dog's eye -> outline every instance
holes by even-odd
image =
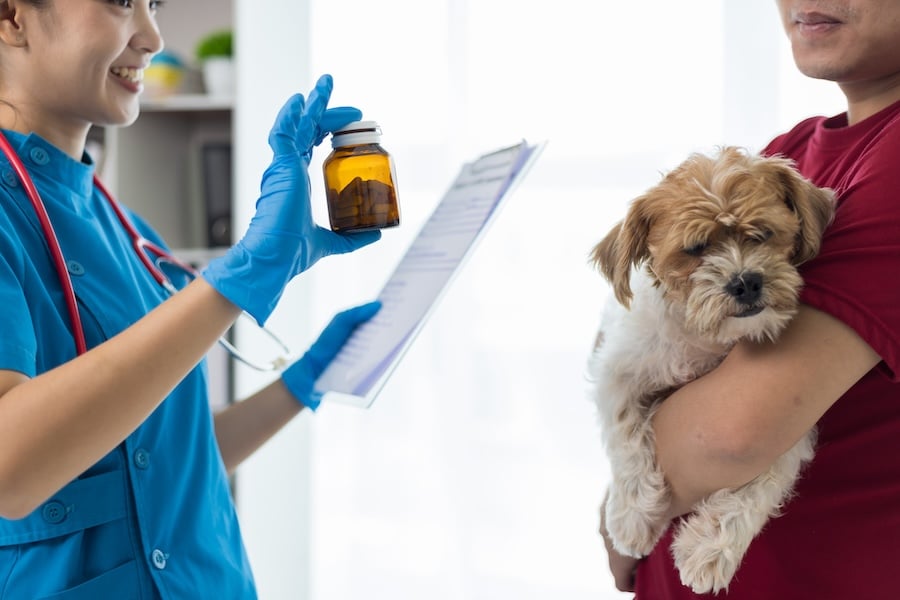
[[[751,240],[759,243],[763,243],[769,240],[774,235],[772,230],[768,229],[764,229],[751,236]]]
[[[701,256],[707,247],[707,242],[700,242],[689,247],[683,249],[684,253],[688,255],[693,257],[697,257]]]

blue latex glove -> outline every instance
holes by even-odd
[[[378,240],[381,233],[377,231],[348,234],[338,234],[315,224],[312,217],[308,168],[313,149],[330,132],[361,118],[361,112],[353,107],[326,108],[332,89],[332,77],[323,75],[305,101],[301,94],[295,95],[283,106],[269,135],[269,144],[274,153],[274,159],[262,177],[261,194],[256,204],[256,212],[243,238],[222,257],[212,260],[202,272],[203,277],[224,296],[251,315],[262,325],[272,312],[288,282],[324,256],[350,252]]]
[[[313,390],[315,382],[335,357],[356,327],[372,318],[382,306],[381,301],[373,301],[338,313],[325,328],[317,340],[305,354],[282,373],[282,379],[289,391],[302,405],[314,410],[318,407],[321,401],[321,393]]]

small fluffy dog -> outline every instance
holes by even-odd
[[[716,367],[739,339],[775,339],[796,312],[802,281],[795,266],[817,255],[822,234],[834,215],[834,194],[803,179],[787,159],[756,156],[728,146],[713,156],[694,154],[643,195],[633,201],[625,217],[594,247],[591,258],[611,285],[617,302],[608,301],[588,368],[613,477],[606,501],[606,524],[616,551],[638,558],[649,553],[669,524],[662,520],[669,503],[668,487],[655,461],[651,415],[670,392]],[[816,432],[812,431],[762,475],[738,489],[720,490],[696,506],[676,532],[672,552],[683,583],[698,593],[726,590],[750,543],[769,518],[777,515],[792,489],[802,465],[813,457]]]

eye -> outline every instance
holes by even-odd
[[[764,243],[770,239],[771,239],[774,234],[771,229],[766,228],[761,230],[750,236],[751,240],[758,243]]]
[[[129,9],[133,8],[134,2],[133,0],[108,0],[110,3],[125,9]],[[165,4],[165,0],[150,0],[149,5],[150,11],[155,13],[157,11]]]
[[[706,242],[700,242],[685,248],[682,251],[686,254],[693,257],[698,257],[702,255],[706,249],[708,245]]]

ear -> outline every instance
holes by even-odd
[[[614,227],[594,248],[591,254],[591,259],[612,286],[616,298],[625,308],[629,307],[632,296],[630,285],[630,278],[632,267],[636,266],[648,257],[647,240],[651,224],[642,211],[643,197],[634,200],[625,219]]]
[[[7,45],[15,47],[23,47],[27,45],[24,29],[22,25],[21,13],[18,9],[18,2],[15,0],[0,0],[0,41]]]
[[[785,201],[797,216],[800,224],[800,229],[797,237],[793,259],[793,264],[798,265],[809,260],[818,254],[820,248],[822,235],[833,219],[835,210],[835,196],[833,191],[827,188],[821,188],[816,186],[802,176],[792,166],[786,166],[782,175],[785,188]]]

